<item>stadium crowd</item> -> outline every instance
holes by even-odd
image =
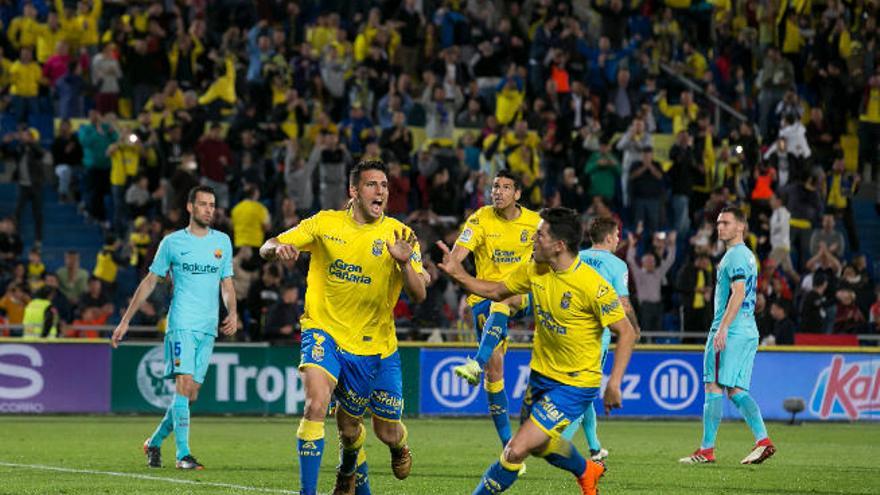
[[[706,331],[711,320],[715,264],[723,252],[713,225],[721,207],[735,203],[750,211],[749,244],[761,262],[756,315],[764,343],[791,344],[795,333],[877,333],[880,316],[880,286],[875,286],[871,256],[861,251],[851,204],[860,187],[873,185],[880,212],[880,57],[877,2],[783,0],[509,1],[478,0],[328,1],[236,0],[136,1],[3,0],[0,4],[0,110],[16,125],[2,136],[2,151],[20,191],[15,214],[0,221],[1,308],[10,324],[20,323],[30,300],[49,300],[62,323],[110,324],[120,317],[113,290],[119,269],[144,273],[162,236],[187,224],[186,195],[198,183],[217,190],[215,227],[233,236],[236,287],[246,340],[297,340],[307,263],[263,263],[255,252],[267,237],[282,232],[317,210],[346,206],[348,169],[359,160],[379,157],[390,166],[388,214],[404,221],[418,233],[431,281],[424,304],[399,303],[394,315],[413,339],[427,337],[417,329],[471,325],[461,294],[437,272],[434,240],[454,242],[465,216],[486,204],[493,174],[506,167],[522,176],[522,205],[532,208],[561,205],[578,210],[584,221],[609,216],[621,221],[619,256],[627,261],[643,331]],[[90,274],[73,250],[56,273],[48,272],[41,260],[43,185],[55,184],[62,202],[78,202],[83,215],[105,228],[104,245]],[[157,290],[132,324],[161,325],[167,302],[167,290]],[[36,243],[25,253],[16,225],[27,202],[34,213]],[[47,141],[30,123],[43,114],[58,120],[56,135]],[[858,139],[858,170],[845,167],[843,136]],[[745,117],[744,121],[717,104],[719,98]]]

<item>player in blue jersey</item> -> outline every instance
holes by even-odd
[[[176,390],[173,399],[157,429],[145,442],[143,447],[149,467],[161,467],[161,443],[174,430],[177,450],[176,468],[200,470],[204,468],[189,451],[190,403],[197,399],[200,386],[204,381],[218,328],[226,335],[234,334],[237,327],[237,313],[235,293],[232,278],[232,245],[228,236],[211,228],[215,207],[215,192],[209,187],[199,185],[190,191],[187,203],[190,220],[188,227],[170,234],[162,240],[148,273],[138,286],[127,309],[112,336],[112,344],[115,349],[127,332],[132,318],[160,281],[173,279],[173,291],[165,338],[166,377],[175,377]],[[228,313],[221,324],[219,321],[220,291]]]
[[[750,453],[742,460],[741,464],[759,464],[774,454],[776,449],[769,438],[758,405],[748,392],[759,336],[754,316],[756,294],[757,266],[754,255],[744,243],[744,234],[747,227],[745,215],[736,207],[724,207],[718,217],[717,222],[718,237],[726,244],[727,250],[717,268],[717,277],[714,302],[715,312],[704,353],[704,368],[705,398],[703,414],[703,434],[701,446],[691,455],[679,460],[685,464],[715,463],[714,447],[717,431],[722,418],[722,400],[725,393],[735,405],[753,433],[756,443]]]
[[[579,258],[594,269],[610,284],[617,294],[626,315],[635,330],[635,340],[639,341],[640,329],[636,315],[630,301],[628,287],[628,269],[626,263],[614,254],[619,244],[619,226],[616,220],[610,218],[598,217],[589,222],[588,233],[592,246],[588,249],[580,251]],[[608,451],[601,446],[596,429],[597,418],[594,405],[592,402],[582,416],[573,421],[561,435],[570,442],[582,423],[592,460],[599,461],[608,457]],[[611,338],[611,331],[606,327],[603,331],[601,345],[601,370],[604,367]]]

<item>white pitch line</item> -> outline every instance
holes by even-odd
[[[63,467],[35,464],[24,464],[4,462],[0,461],[0,466],[22,468],[80,474],[102,475],[156,481],[162,481],[172,483],[224,488],[253,492],[286,494],[295,495],[299,493],[294,491],[238,485],[225,483],[209,482],[155,476],[131,473],[67,468]]]

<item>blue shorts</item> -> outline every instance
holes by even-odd
[[[599,395],[599,387],[580,387],[567,385],[532,371],[529,379],[529,383],[523,401],[523,413],[549,436],[556,436],[561,434],[570,423],[583,415],[585,411]]]
[[[374,382],[378,375],[382,361],[379,355],[356,355],[339,348],[334,339],[324,331],[316,329],[308,329],[302,332],[300,370],[309,367],[319,368],[329,375],[336,383],[334,397],[338,404],[345,412],[354,417],[361,417],[369,404]]]
[[[373,383],[373,387],[370,396],[369,408],[374,416],[387,421],[401,421],[404,404],[403,397],[401,363],[399,352],[395,351],[392,355],[380,360],[379,371]]]
[[[714,349],[713,342],[716,331],[711,331],[708,336],[704,352],[703,383],[714,383],[724,387],[735,387],[748,391],[750,387],[751,376],[759,339],[753,336],[732,335],[728,333],[727,341],[724,349],[718,354]]]
[[[191,375],[196,383],[203,383],[209,366],[216,336],[207,333],[188,331],[174,330],[167,333],[164,340],[165,372],[165,377],[169,378],[178,375]]]
[[[484,327],[489,316],[493,301],[485,299],[472,306],[472,313],[476,338],[478,342],[481,340]],[[510,319],[518,319],[523,318],[532,314],[532,297],[530,293],[522,306],[511,313]],[[500,335],[499,342],[502,343],[507,339],[507,329],[503,329],[503,333]]]

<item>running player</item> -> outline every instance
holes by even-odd
[[[502,281],[519,267],[528,263],[532,253],[532,239],[540,219],[537,213],[521,206],[517,203],[521,196],[522,187],[518,176],[508,170],[500,170],[493,181],[492,192],[493,205],[480,208],[470,216],[452,251],[452,256],[460,263],[471,253],[475,253],[476,277],[495,282]],[[469,358],[465,364],[454,368],[455,373],[473,385],[477,385],[482,371],[486,372],[484,384],[487,394],[490,414],[503,447],[511,439],[511,427],[508,412],[508,399],[504,387],[503,362],[508,332],[508,322],[511,316],[523,316],[529,311],[529,298],[518,294],[497,303],[471,293],[467,299],[472,311],[479,348],[474,359]]]
[[[201,470],[204,466],[191,454],[189,445],[190,403],[197,399],[200,386],[204,382],[218,329],[220,290],[228,313],[219,328],[226,335],[233,335],[237,328],[237,309],[232,277],[232,246],[228,235],[210,228],[214,216],[215,196],[212,187],[196,186],[189,193],[187,204],[190,220],[188,227],[170,234],[162,240],[148,273],[138,286],[128,307],[112,335],[112,344],[115,349],[127,332],[131,319],[150,295],[159,281],[170,277],[173,281],[173,293],[164,343],[165,347],[166,377],[175,377],[176,393],[162,420],[152,436],[143,445],[148,467],[161,468],[161,443],[173,430],[177,449],[176,468]]]
[[[680,459],[681,463],[690,464],[714,463],[716,459],[714,453],[715,437],[722,418],[722,401],[725,393],[735,405],[753,433],[756,443],[750,453],[742,460],[741,464],[758,464],[775,454],[776,448],[770,440],[758,405],[748,392],[759,336],[754,316],[756,293],[757,267],[754,255],[744,243],[744,234],[747,227],[746,218],[742,211],[734,207],[724,207],[717,219],[718,238],[726,244],[727,250],[718,267],[714,304],[715,314],[705,347],[703,379],[705,386],[705,398],[703,414],[703,435],[701,445],[692,455]]]
[[[596,495],[599,478],[605,473],[604,465],[584,458],[571,443],[561,437],[561,432],[598,397],[602,374],[600,367],[601,335],[606,326],[618,335],[618,343],[611,375],[603,398],[606,412],[621,405],[621,382],[634,345],[635,333],[620,304],[617,294],[596,271],[578,259],[578,249],[582,235],[577,213],[567,208],[551,208],[541,212],[541,221],[534,237],[534,261],[521,266],[501,282],[491,282],[471,277],[441,242],[437,244],[447,253],[438,267],[469,292],[494,300],[503,300],[515,294],[532,293],[536,325],[529,386],[524,401],[528,417],[504,449],[499,461],[490,466],[473,493],[477,495],[497,494],[506,490],[515,482],[525,458],[531,454],[545,458],[550,464],[574,474],[583,494]]]
[[[638,341],[641,332],[635,312],[630,302],[628,287],[628,271],[626,263],[614,254],[619,243],[619,226],[616,220],[610,218],[598,217],[589,222],[588,233],[592,246],[588,249],[580,251],[579,258],[597,271],[615,290],[626,315],[633,327]],[[575,420],[561,435],[570,442],[582,422],[592,461],[599,461],[608,457],[608,451],[602,447],[597,434],[597,418],[594,404],[591,403],[583,415]],[[600,369],[603,369],[611,339],[611,333],[607,327],[603,330]]]
[[[415,234],[402,223],[384,215],[388,194],[387,169],[381,161],[364,161],[354,167],[350,175],[349,193],[352,200],[348,210],[324,210],[264,244],[259,252],[266,259],[296,259],[301,251],[311,252],[304,314],[301,323],[303,329],[300,368],[306,395],[305,411],[297,432],[302,495],[316,495],[319,469],[324,447],[324,421],[332,394],[338,404],[336,418],[342,445],[341,462],[339,467],[337,493],[352,493],[356,468],[366,473],[365,463],[358,461],[366,434],[361,418],[368,406],[372,409],[374,431],[391,450],[393,473],[401,480],[409,475],[413,458],[407,444],[407,430],[400,420],[402,405],[402,383],[392,311],[403,287],[412,302],[422,302],[426,296],[426,282]]]

